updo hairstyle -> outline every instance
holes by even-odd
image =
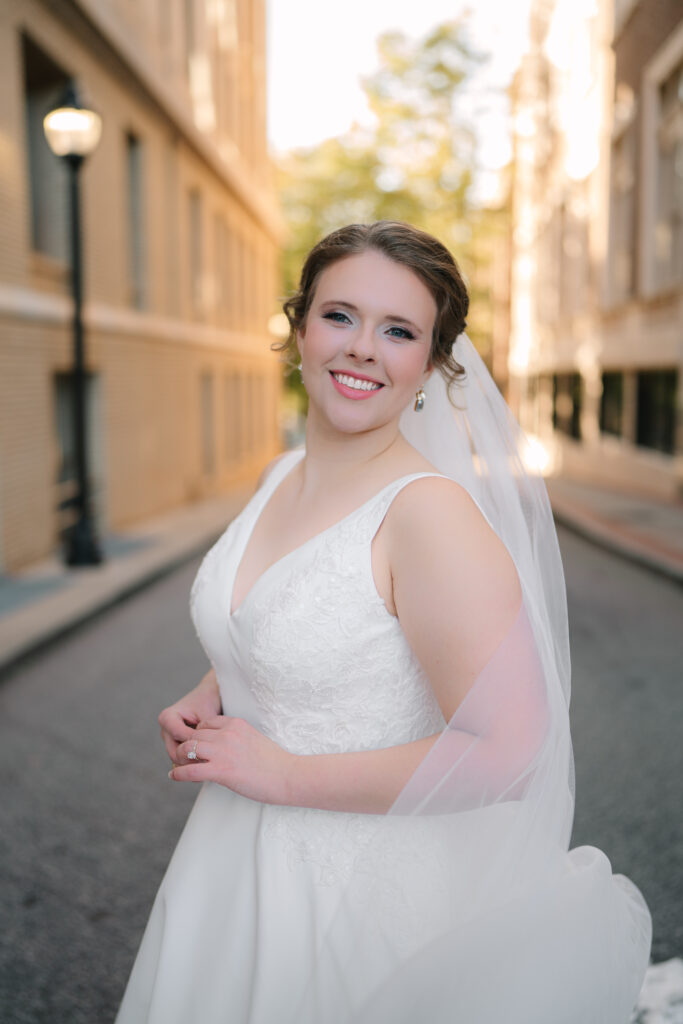
[[[303,326],[312,303],[318,281],[323,271],[339,260],[374,249],[392,260],[409,268],[421,279],[434,298],[437,308],[431,343],[430,360],[450,385],[466,374],[465,370],[453,356],[452,347],[457,337],[464,331],[469,304],[469,297],[458,266],[448,249],[433,236],[406,223],[386,220],[367,224],[351,224],[333,231],[316,244],[309,253],[303,266],[298,291],[282,305],[291,330],[285,340],[272,346],[273,350],[284,351],[287,363],[296,367],[300,358],[296,342],[296,334]]]

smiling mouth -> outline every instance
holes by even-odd
[[[347,387],[360,391],[374,391],[378,390],[384,386],[383,384],[369,380],[355,377],[347,374],[330,371],[331,374],[337,382]]]

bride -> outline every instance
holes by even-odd
[[[255,495],[205,557],[191,590],[191,615],[212,667],[197,687],[158,716],[174,780],[203,785],[157,896],[121,1007],[117,1024],[158,1021],[245,1024],[415,1024],[500,1024],[626,1024],[644,975],[651,942],[650,914],[638,890],[592,846],[568,851],[573,811],[573,769],[568,714],[570,669],[564,577],[545,485],[524,463],[526,439],[464,332],[468,295],[453,256],[434,238],[403,223],[381,222],[343,227],[317,243],[305,262],[298,293],[284,305],[290,324],[289,355],[297,355],[309,401],[305,448],[279,456],[263,473]]]

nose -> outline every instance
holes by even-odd
[[[349,336],[346,348],[346,355],[361,362],[367,363],[368,362],[374,363],[376,360],[375,338],[373,326],[369,323],[362,323],[356,330],[349,332]]]

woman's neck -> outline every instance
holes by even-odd
[[[373,430],[359,433],[344,433],[323,428],[315,422],[315,418],[309,416],[306,429],[306,454],[304,470],[304,488],[318,491],[321,486],[337,486],[346,478],[358,479],[358,475],[371,474],[374,468],[397,454],[405,442],[395,421]]]

